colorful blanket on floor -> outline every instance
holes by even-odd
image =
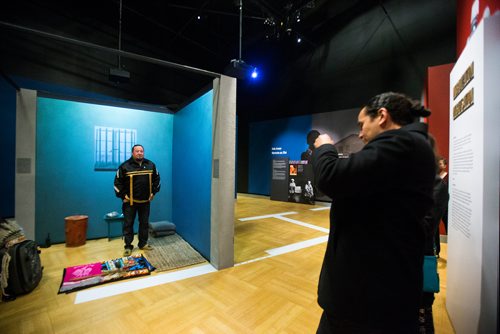
[[[75,291],[106,283],[150,274],[155,269],[147,260],[144,256],[139,254],[106,261],[68,267],[64,269],[62,281],[58,293],[69,293]]]

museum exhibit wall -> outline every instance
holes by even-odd
[[[289,158],[289,160],[301,160],[301,152],[307,151],[307,135],[310,130],[315,129],[322,133],[328,133],[337,144],[344,140],[351,141],[353,137],[356,144],[345,147],[346,151],[352,152],[358,150],[361,146],[357,135],[359,131],[357,124],[358,108],[348,109],[303,116],[298,116],[267,121],[250,123],[249,129],[249,173],[248,192],[254,194],[270,195],[272,164],[272,158]]]
[[[237,79],[222,75],[213,80],[213,92],[212,145],[211,214],[211,245],[210,262],[216,269],[221,269],[234,266],[234,249],[236,186],[236,126]]]
[[[429,67],[427,71],[426,96],[425,106],[432,111],[432,115],[428,118],[429,132],[435,137],[438,154],[449,160],[449,82],[450,84],[449,75],[455,63],[451,64],[447,64]]]
[[[107,225],[102,218],[105,214],[112,211],[121,212],[121,201],[114,195],[113,184],[116,170],[95,170],[96,141],[95,126],[119,129],[133,129],[137,134],[135,142],[143,145],[145,149],[145,157],[155,162],[161,177],[162,188],[152,203],[150,221],[171,220],[172,212],[172,151],[173,115],[169,114],[99,105],[48,98],[38,97],[36,115],[36,201],[35,212],[36,229],[35,240],[42,245],[49,232],[52,242],[61,242],[65,241],[64,228],[64,217],[72,215],[87,215],[89,219],[87,234],[89,239],[107,236]],[[125,153],[130,158],[130,152]]]
[[[6,194],[4,199],[0,203],[0,217],[14,217],[14,204],[15,154],[16,101],[16,89],[2,76],[0,76],[0,122],[3,126],[0,136],[3,147],[3,151],[4,165],[0,174],[0,190],[2,194]],[[10,76],[10,79],[17,85],[23,88],[50,92],[54,94],[65,96],[79,97],[85,99],[113,102],[123,102],[123,100],[110,97],[64,86],[51,84],[18,76]]]
[[[449,212],[446,306],[456,333],[497,333],[499,329],[498,316],[499,278],[499,163],[500,159],[498,126],[500,122],[499,106],[500,66],[500,13],[483,19],[474,31],[451,73],[450,80],[450,110],[449,114],[450,130],[450,162],[449,189],[450,193]]]
[[[306,135],[311,129],[311,115],[275,120],[251,123],[249,126],[249,169],[248,192],[254,194],[270,195],[271,169],[271,163],[273,158],[280,158],[285,157],[298,160],[300,159],[300,154],[307,148],[306,139]]]
[[[116,167],[104,169],[96,161],[96,127],[135,130],[135,141],[145,146],[146,157],[156,162],[162,178],[162,189],[153,202],[150,220],[170,220],[176,223],[179,234],[189,242],[218,269],[233,266],[233,247],[235,176],[235,135],[236,86],[235,79],[223,76],[213,81],[213,86],[218,92],[216,96],[210,91],[192,99],[191,103],[175,114],[165,112],[166,107],[145,105],[149,110],[122,107],[135,104],[122,101],[106,101],[102,96],[76,97],[80,92],[67,89],[71,98],[62,99],[66,90],[45,86],[45,92],[21,88],[19,92],[10,85],[2,83],[0,97],[8,102],[2,113],[2,120],[9,122],[9,115],[13,115],[12,126],[6,138],[12,142],[13,154],[5,160],[12,166],[13,189],[1,188],[14,200],[14,207],[8,217],[14,217],[23,226],[28,237],[43,245],[50,233],[51,242],[64,242],[64,217],[71,215],[83,214],[89,216],[88,239],[107,236],[107,226],[103,219],[104,214],[113,211],[121,212],[121,202],[114,196],[113,183]],[[212,160],[220,163],[220,176],[212,176]],[[179,136],[178,145],[174,145],[174,132]],[[117,229],[112,234],[121,235],[119,225]],[[173,197],[174,186],[180,195]],[[100,101],[99,105],[82,101]],[[211,251],[215,251],[217,255],[211,256]],[[47,93],[52,88],[56,93]]]
[[[234,266],[234,229],[236,121],[236,79],[222,75],[213,80],[212,89],[199,97],[174,115],[172,165],[172,186],[173,196],[172,201],[173,221],[176,225],[178,233],[206,258],[217,270]]]
[[[173,184],[174,196],[172,200],[173,213],[172,217],[179,233],[203,255],[208,258],[210,253],[210,218],[212,158],[212,106],[213,94],[211,90],[198,99],[176,113],[173,131],[175,140],[173,144]]]
[[[429,126],[428,130],[434,137],[436,141],[436,146],[437,154],[449,161],[449,93],[450,73],[455,63],[429,67],[427,71],[427,79],[425,93],[425,106],[431,110],[432,114],[427,120]],[[441,221],[439,225],[439,234],[446,235],[445,223]]]

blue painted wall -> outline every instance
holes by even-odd
[[[2,124],[2,131],[0,131],[0,141],[2,149],[2,165],[0,175],[0,193],[2,198],[0,201],[0,217],[14,217],[15,171],[15,141],[16,113],[16,90],[10,85],[0,75],[0,124]]]
[[[179,234],[208,259],[210,258],[210,210],[212,134],[212,92],[210,91],[174,115],[60,100],[43,97],[39,97],[37,120],[36,211],[35,215],[36,223],[35,240],[43,245],[49,232],[53,243],[65,242],[64,217],[76,214],[89,215],[88,238],[98,238],[107,235],[107,225],[101,217],[109,211],[121,211],[121,203],[114,195],[113,187],[114,171],[93,171],[94,159],[93,147],[95,125],[128,128],[136,128],[138,132],[138,142],[145,146],[146,157],[155,162],[161,174],[162,187],[152,204],[151,220],[170,220],[176,223]],[[4,126],[1,134],[5,163],[0,174],[0,190],[2,194],[1,216],[14,216],[15,160],[15,136],[16,90],[0,77],[0,121]],[[20,77],[11,77],[22,88],[46,91],[52,93],[108,101],[124,102],[122,100],[61,86],[44,83]],[[111,231],[115,235],[120,235],[119,224],[114,224]],[[178,137],[173,145],[174,131]],[[176,197],[172,197],[174,186]],[[174,149],[178,154],[173,158]]]
[[[0,124],[2,124],[2,131],[0,131],[0,138],[2,145],[2,157],[3,161],[0,174],[0,194],[2,194],[2,199],[0,202],[0,217],[14,217],[15,213],[15,205],[14,201],[15,187],[15,144],[16,136],[15,132],[16,110],[16,89],[0,75]],[[123,100],[99,94],[92,93],[68,87],[41,82],[22,77],[14,76],[9,77],[21,88],[45,91],[58,94],[103,100],[119,102]]]
[[[311,115],[307,115],[267,121],[251,123],[249,137],[249,176],[248,185],[249,193],[268,195],[270,194],[270,186],[272,162],[273,158],[287,157],[291,160],[300,160],[301,153],[305,151],[308,147],[306,139],[308,133],[311,129],[312,123],[312,119]]]
[[[145,157],[155,162],[160,173],[162,186],[161,190],[152,203],[150,220],[172,220],[172,157],[173,115],[146,111],[98,105],[39,97],[37,109],[36,214],[36,226],[35,237],[37,242],[44,243],[46,237],[49,232],[52,242],[65,242],[64,219],[68,215],[84,214],[89,216],[87,238],[97,238],[105,236],[107,232],[107,225],[102,219],[104,214],[111,211],[121,212],[121,201],[114,196],[113,183],[115,173],[111,171],[94,171],[94,127],[98,126],[137,129],[137,142],[145,146]]]
[[[205,258],[210,259],[210,224],[211,202],[212,144],[212,114],[213,92],[209,91],[205,94],[175,114],[174,125],[173,164],[173,220],[180,235],[202,254]]]

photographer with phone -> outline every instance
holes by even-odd
[[[358,113],[359,136],[366,144],[361,151],[351,154],[348,159],[340,159],[331,138],[324,134],[316,139],[312,160],[317,188],[333,199],[330,214],[330,233],[319,282],[318,293],[318,303],[324,310],[317,333],[416,333],[420,299],[422,291],[422,272],[424,239],[423,218],[433,204],[433,185],[435,173],[434,155],[427,139],[427,125],[419,122],[420,117],[430,116],[430,112],[417,102],[402,94],[389,92],[374,96]]]

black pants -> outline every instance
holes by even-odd
[[[138,235],[139,241],[138,245],[140,248],[146,245],[148,240],[150,206],[150,202],[144,203],[134,203],[131,207],[130,203],[127,202],[122,204],[122,209],[124,217],[123,233],[125,244],[125,249],[133,249],[132,243],[134,236],[134,223],[136,215],[138,216],[139,224],[139,231]]]
[[[435,299],[434,294],[435,293],[429,292],[424,292],[426,291],[422,292],[420,308],[432,308],[433,303]]]

